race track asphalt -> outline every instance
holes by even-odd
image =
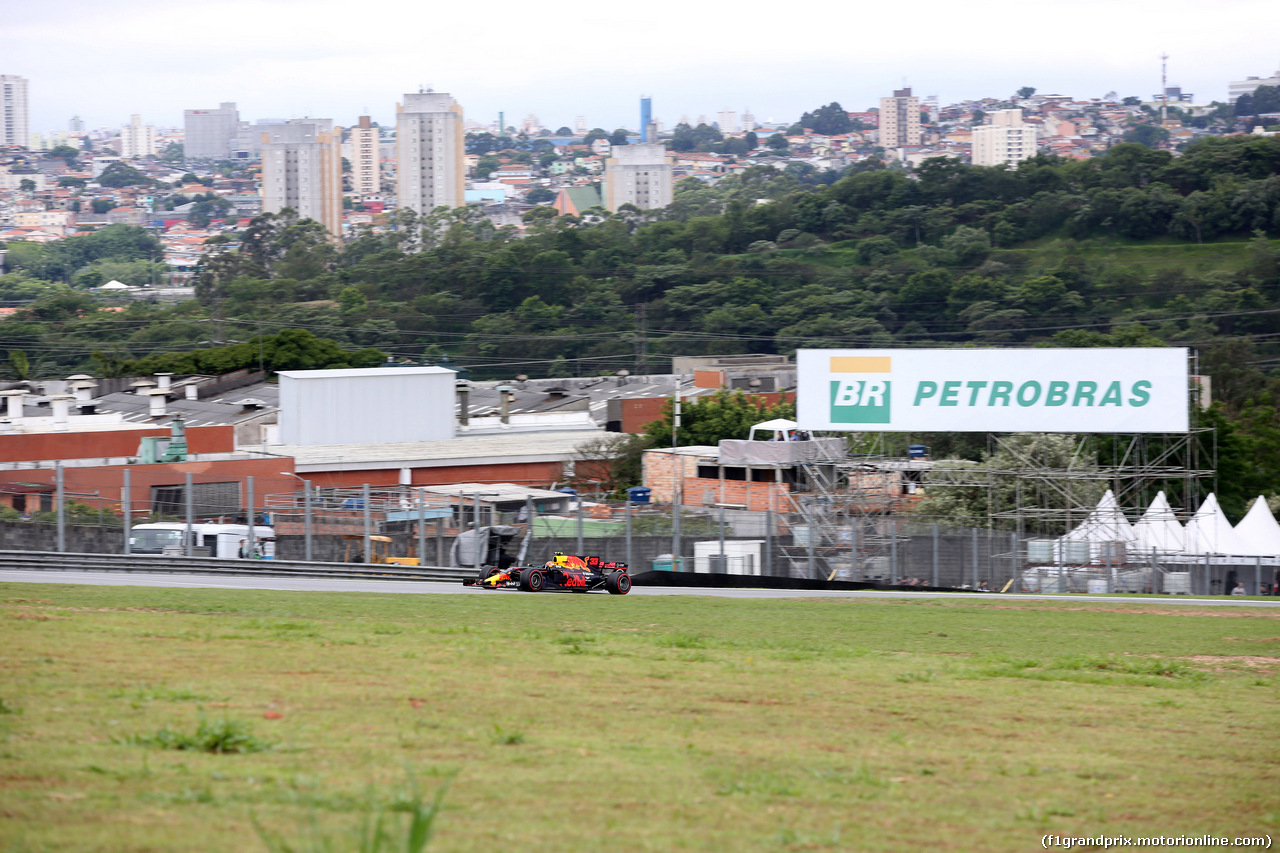
[[[81,584],[96,585],[255,590],[484,595],[519,595],[516,591],[486,591],[451,582],[353,580],[349,579],[225,576],[128,572],[44,571],[0,570],[0,582]],[[1042,601],[1064,601],[1062,595],[1012,594],[979,594],[967,592],[931,592],[864,590],[851,591],[650,587],[635,586],[631,593],[635,595],[695,595],[726,598],[781,599],[846,598],[876,600],[961,598],[974,601],[1015,600]],[[1280,607],[1280,599],[1262,601],[1225,597],[1196,598],[1183,596],[1127,596],[1070,596],[1074,602],[1087,598],[1092,603],[1128,604],[1142,602],[1169,605]]]

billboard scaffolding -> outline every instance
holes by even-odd
[[[990,433],[987,437],[988,463],[893,456],[890,436],[884,433],[851,434],[844,455],[833,453],[804,462],[811,491],[792,495],[793,511],[799,515],[803,533],[787,553],[792,575],[900,582],[897,570],[911,541],[923,537],[955,537],[960,529],[987,528],[982,549],[951,543],[965,561],[994,565],[1011,574],[1026,563],[1026,542],[1037,537],[1060,536],[1087,518],[1104,491],[1111,489],[1123,507],[1142,508],[1163,490],[1178,514],[1188,516],[1216,486],[1214,430],[1196,427],[1184,433],[1158,434],[1052,436],[1067,452],[1052,460],[1028,450],[1028,440],[1043,439],[1040,435]],[[964,492],[964,505],[983,508],[980,517],[913,516],[910,511],[928,496]]]

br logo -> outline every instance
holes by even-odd
[[[888,377],[891,371],[891,357],[842,357],[832,356],[830,360],[830,422],[835,423],[874,424],[886,424],[891,422],[891,383]]]

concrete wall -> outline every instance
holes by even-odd
[[[57,525],[50,523],[24,522],[0,522],[0,550],[33,551],[57,551]],[[73,553],[111,554],[123,552],[123,528],[118,528],[67,524],[66,529],[66,551]]]

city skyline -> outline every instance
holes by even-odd
[[[341,21],[349,9],[335,0],[216,1],[188,7],[143,0],[107,7],[81,0],[71,0],[57,7],[19,6],[7,10],[5,72],[30,79],[31,132],[65,130],[72,115],[82,116],[88,128],[123,126],[134,113],[155,127],[181,127],[183,111],[235,100],[246,119],[331,115],[343,127],[365,114],[382,125],[393,125],[398,96],[423,86],[450,92],[476,122],[535,113],[553,130],[585,115],[590,126],[639,128],[639,96],[653,96],[654,117],[670,128],[681,116],[749,109],[761,120],[787,121],[834,99],[850,110],[865,110],[895,89],[911,86],[918,96],[938,95],[942,103],[1009,95],[1021,85],[1086,99],[1110,92],[1147,98],[1159,89],[1161,52],[1170,54],[1169,83],[1196,94],[1198,101],[1225,100],[1229,81],[1274,72],[1280,60],[1271,35],[1280,23],[1280,8],[1262,0],[1227,0],[1213,9],[1226,20],[1250,26],[1205,27],[1203,7],[1188,0],[1072,3],[1070,7],[1030,12],[1005,0],[981,0],[960,10],[939,0],[917,3],[912,29],[890,8],[824,10],[822,31],[849,32],[849,39],[821,43],[807,15],[727,16],[724,22],[699,28],[630,14],[626,8],[604,7],[570,22],[519,15],[524,27],[487,27],[466,8],[432,8],[391,0],[383,20],[396,24],[359,43],[329,21]],[[597,42],[601,31],[624,32],[595,63],[586,53],[575,65],[552,61],[556,45],[581,39]],[[423,28],[457,34],[422,51]],[[489,10],[498,21],[519,7],[502,2]],[[893,28],[899,38],[870,38],[880,28]]]

